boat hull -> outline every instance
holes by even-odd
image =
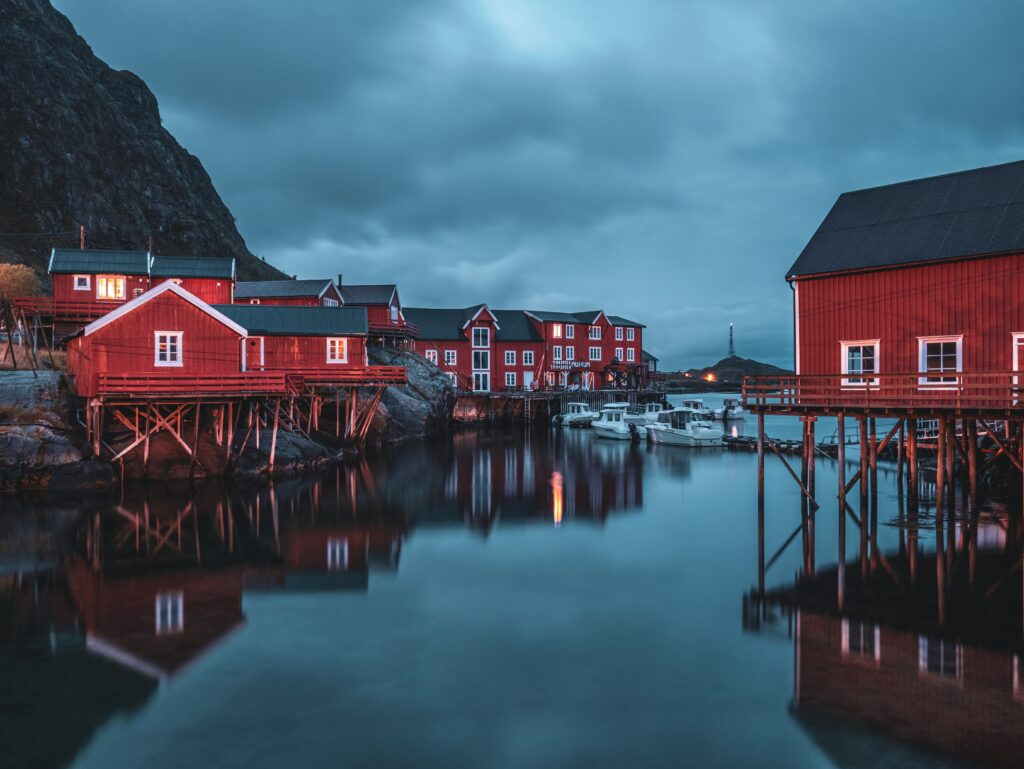
[[[657,444],[701,448],[723,447],[722,434],[707,434],[713,431],[700,431],[705,434],[699,433],[695,434],[691,431],[668,428],[650,427],[647,431],[648,440],[653,444]]]
[[[598,437],[617,440],[634,440],[634,433],[628,427],[628,425],[619,425],[611,426],[603,424],[599,422],[592,422],[591,427]],[[637,426],[637,437],[642,438],[647,430],[641,426]]]

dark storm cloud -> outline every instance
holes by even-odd
[[[606,3],[421,0],[414,2],[246,2],[59,0],[57,4],[110,65],[136,70],[158,95],[167,127],[204,162],[252,248],[291,272],[314,276],[344,272],[349,281],[399,280],[406,303],[460,305],[486,300],[495,306],[602,307],[649,323],[648,345],[670,366],[702,365],[724,354],[728,321],[736,322],[739,353],[784,364],[791,358],[791,298],[782,276],[841,190],[1024,157],[1024,71],[1016,54],[1024,7],[998,2],[659,2]]]

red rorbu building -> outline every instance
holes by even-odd
[[[262,305],[283,305],[339,307],[342,303],[342,299],[333,281],[329,279],[306,279],[304,280],[250,281],[239,282],[235,285],[234,302],[239,304]]]
[[[407,337],[416,335],[417,329],[407,321],[403,312],[396,284],[364,284],[342,285],[342,277],[339,273],[337,285],[340,295],[345,306],[366,308],[370,334],[379,337]]]
[[[151,257],[150,268],[151,285],[158,285],[166,280],[172,280],[198,298],[209,304],[226,304],[232,302],[235,282],[235,259],[227,257],[222,258],[156,255]]]
[[[146,291],[149,287],[150,253],[143,251],[57,249],[53,248],[47,270],[51,276],[53,299],[59,302],[100,302],[112,305],[120,304]]]
[[[747,400],[763,406],[839,406],[850,403],[902,406],[1010,407],[1016,371],[1024,364],[1024,307],[1019,300],[1024,290],[1024,162],[1009,163],[841,194],[786,276],[793,291],[796,378],[748,383]]]

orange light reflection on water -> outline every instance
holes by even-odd
[[[563,478],[561,472],[555,471],[551,475],[551,480],[553,508],[553,522],[556,527],[561,526],[563,515]]]

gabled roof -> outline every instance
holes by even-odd
[[[531,310],[526,313],[531,316],[542,322],[548,322],[593,325],[605,314],[600,310],[587,311],[572,313],[541,311]]]
[[[367,311],[364,307],[309,307],[285,305],[263,305],[231,304],[227,305],[215,305],[214,308],[248,330],[250,336],[341,336],[368,335]]]
[[[788,278],[855,270],[870,269],[1024,251],[1024,160],[1005,164],[844,193],[838,199],[787,274]]]
[[[420,338],[426,340],[453,341],[464,341],[466,337],[464,327],[467,318],[465,309],[413,308],[406,307],[403,311],[406,320],[418,326]]]
[[[235,274],[235,259],[230,257],[209,257],[153,255],[151,259],[150,274],[153,278],[214,278],[233,279]]]
[[[306,279],[302,280],[246,281],[237,283],[235,289],[235,299],[283,297],[322,297],[334,283],[331,279]]]
[[[397,286],[393,284],[358,284],[354,285],[344,285],[338,289],[345,304],[364,305],[389,305],[397,292]]]
[[[51,256],[48,270],[50,274],[61,273],[148,275],[149,271],[150,254],[144,251],[108,250],[90,249],[86,250],[53,248],[51,252]]]
[[[465,320],[463,324],[463,329],[478,318],[481,314],[486,312],[494,320],[496,327],[498,324],[497,319],[486,304],[480,304],[466,309],[464,312],[464,316]]]
[[[624,318],[620,316],[608,315],[607,318],[611,325],[616,326],[647,328],[644,324]]]
[[[544,340],[536,327],[525,312],[521,310],[496,310],[492,311],[500,325],[500,329],[496,336],[499,341],[521,341],[540,342]]]
[[[164,293],[170,291],[220,322],[243,337],[247,336],[246,329],[214,307],[204,302],[172,281],[168,280],[125,303],[83,328],[83,335],[87,336],[97,331]]]
[[[658,362],[659,360],[658,358],[646,350],[641,350],[641,359],[644,361],[651,361]]]

